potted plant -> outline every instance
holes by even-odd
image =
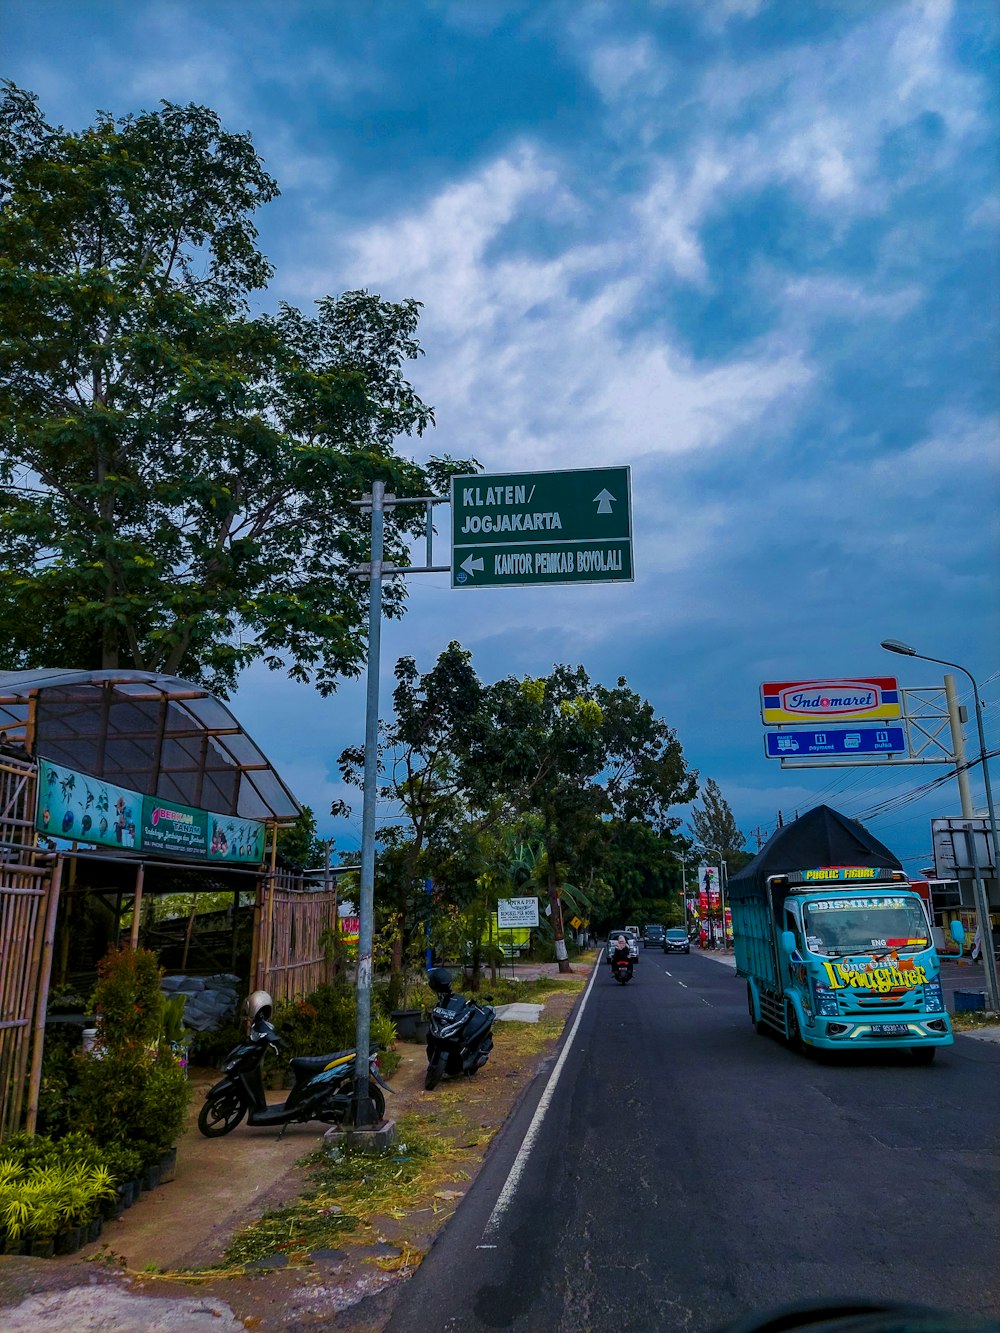
[[[139,1178],[143,1171],[143,1158],[139,1151],[124,1144],[116,1142],[109,1145],[103,1154],[105,1164],[115,1184],[116,1192],[123,1208],[131,1206],[139,1195]]]
[[[418,1042],[426,1040],[427,1030],[426,1015],[421,1007],[409,1004],[414,983],[414,969],[421,965],[423,954],[423,942],[415,939],[407,949],[404,956],[400,985],[400,1007],[391,1010],[389,1016],[396,1030],[396,1035],[399,1040],[409,1042]]]
[[[5,1162],[0,1164],[0,1229],[3,1235],[3,1249],[5,1254],[18,1255],[24,1252],[26,1222],[29,1214],[29,1207],[21,1189],[23,1171],[17,1163]]]

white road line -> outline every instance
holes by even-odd
[[[597,975],[603,968],[599,960],[595,966],[575,1020],[565,1044],[547,1083],[507,1178],[483,1232],[483,1240],[487,1240],[497,1229],[505,1212],[512,1200],[556,1088],[558,1081],[574,1040]],[[480,1244],[477,1248],[490,1248]]]

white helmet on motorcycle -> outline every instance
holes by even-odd
[[[259,1017],[266,1021],[270,1021],[273,1010],[273,1003],[270,994],[263,990],[258,990],[250,994],[244,1005],[245,1016],[251,1024]]]

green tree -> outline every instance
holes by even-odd
[[[318,837],[314,812],[309,806],[304,806],[293,824],[277,831],[276,863],[287,870],[300,871],[323,866],[325,857],[325,845]]]
[[[568,970],[561,905],[560,884],[570,878],[585,885],[588,863],[595,857],[602,841],[601,827],[606,818],[645,822],[666,830],[679,823],[666,813],[671,805],[692,799],[695,778],[687,772],[676,736],[621,677],[613,690],[592,683],[583,668],[556,667],[546,679],[504,679],[486,691],[488,724],[471,742],[466,761],[467,780],[482,806],[501,799],[517,814],[535,811],[545,860],[548,896],[560,970]]]
[[[438,459],[421,468],[394,452],[397,436],[422,433],[434,419],[402,372],[419,354],[416,301],[391,303],[363,290],[321,299],[312,318],[286,305],[275,314],[250,314],[273,271],[257,247],[253,214],[279,193],[247,135],[227,132],[211,109],[162,103],[158,110],[116,119],[106,112],[80,134],[48,124],[31,95],[6,82],[0,105],[0,549],[0,665],[17,668],[44,660],[111,668],[123,665],[187,676],[223,693],[232,689],[241,670],[257,659],[330,693],[342,674],[356,674],[363,662],[368,596],[350,570],[367,557],[367,520],[355,503],[379,477],[399,496],[430,493],[471,463]],[[405,565],[407,525],[418,526],[417,506],[388,513],[386,559]],[[385,588],[385,614],[400,615],[406,590],[398,579]]]
[[[706,849],[719,855],[730,871],[738,869],[751,858],[745,849],[745,839],[738,827],[730,807],[723,796],[720,787],[713,779],[708,778],[700,792],[702,806],[693,806],[690,823],[696,840]]]
[[[629,821],[611,820],[602,825],[603,843],[599,864],[601,873],[610,885],[613,896],[606,909],[606,924],[614,925],[632,921],[661,921],[665,924],[676,924],[683,921],[684,912],[681,892],[683,881],[677,843],[671,836],[660,833],[648,823],[638,820]],[[671,909],[667,914],[653,904],[670,903]]]
[[[450,875],[459,900],[465,907],[475,894],[475,875],[470,878],[469,817],[459,763],[471,735],[481,730],[482,685],[471,664],[471,654],[452,641],[429,672],[420,674],[412,657],[403,657],[396,663],[393,720],[380,726],[378,764],[383,777],[378,794],[404,816],[405,824],[383,828],[379,835],[383,850],[379,859],[378,890],[383,935],[391,939],[390,1003],[394,1006],[402,990],[405,944],[415,928],[422,926],[430,903],[421,883],[426,877]],[[345,781],[359,788],[363,785],[364,747],[345,747],[338,762]]]

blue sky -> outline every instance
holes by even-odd
[[[661,3],[373,0],[313,2],[7,0],[0,13],[0,73],[37,93],[48,117],[81,129],[99,108],[122,114],[167,100],[210,104],[233,130],[249,130],[283,194],[259,215],[261,245],[278,269],[266,300],[301,305],[356,286],[424,303],[415,384],[439,423],[418,450],[478,456],[488,472],[631,465],[637,578],[631,585],[452,592],[446,575],[412,576],[408,616],[383,630],[384,704],[395,658],[407,652],[426,670],[453,637],[462,641],[482,677],[547,673],[555,662],[580,663],[609,685],[622,674],[677,731],[690,765],[718,782],[748,837],[822,800],[861,818],[914,869],[930,863],[930,817],[959,813],[954,780],[921,797],[914,790],[948,772],[942,765],[794,772],[764,758],[758,694],[761,681],[898,674],[904,688],[941,684],[942,668],[885,654],[878,641],[891,636],[966,666],[983,684],[989,745],[1000,736],[1000,642],[997,589],[997,233],[1000,210],[996,65],[1000,12],[993,0],[665,0]],[[348,681],[330,701],[256,669],[246,676],[234,704],[244,723],[341,848],[359,844],[360,795],[342,790],[335,763],[342,746],[362,739],[363,683]],[[327,820],[331,799],[348,795],[355,819]]]

